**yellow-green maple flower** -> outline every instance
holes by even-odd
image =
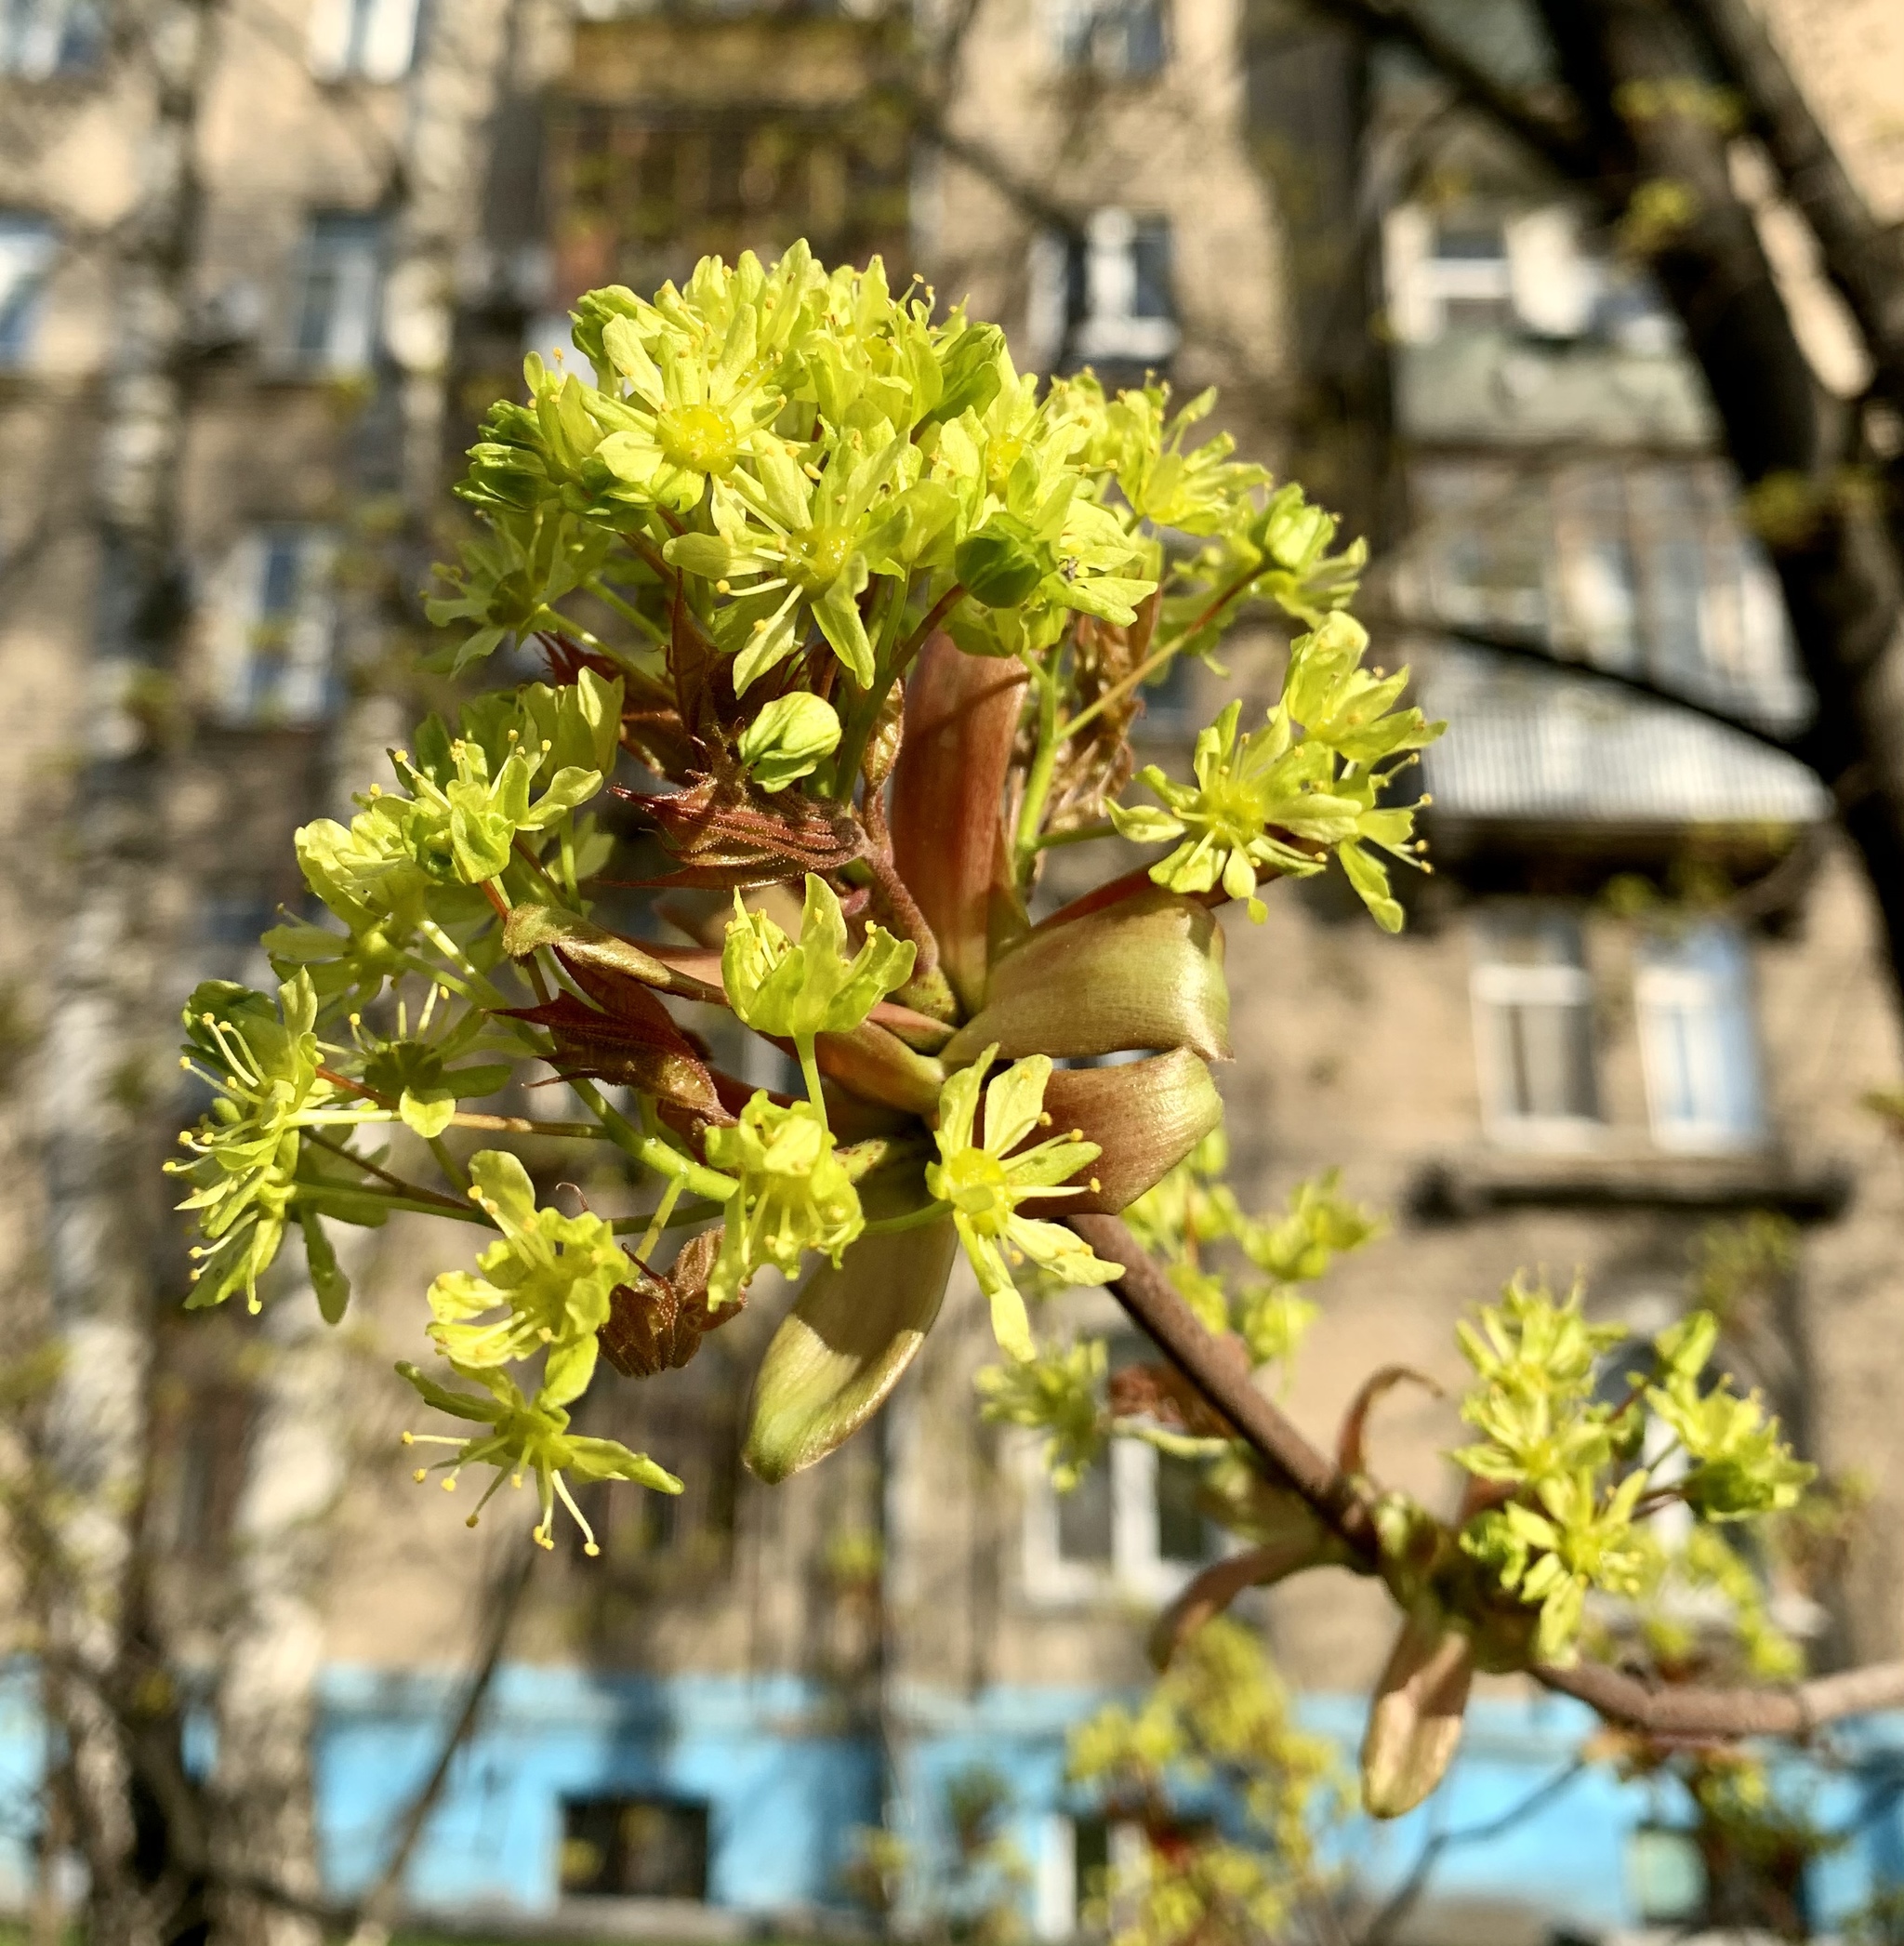
[[[1625,1597],[1642,1593],[1656,1566],[1655,1553],[1633,1527],[1634,1509],[1650,1478],[1643,1468],[1627,1475],[1603,1502],[1592,1468],[1546,1479],[1536,1488],[1539,1509],[1516,1502],[1480,1516],[1462,1533],[1463,1549],[1495,1569],[1503,1587],[1540,1611],[1533,1648],[1538,1659],[1565,1666],[1578,1658],[1577,1640],[1589,1588]]]
[[[1792,1508],[1816,1476],[1817,1468],[1795,1458],[1782,1439],[1778,1418],[1768,1416],[1758,1393],[1740,1397],[1725,1378],[1716,1385],[1702,1384],[1700,1375],[1717,1341],[1718,1322],[1710,1311],[1694,1312],[1660,1335],[1654,1345],[1661,1366],[1659,1382],[1646,1388],[1646,1404],[1684,1447],[1692,1465],[1675,1484],[1686,1503],[1707,1521],[1733,1520]]]
[[[1042,1457],[1058,1493],[1070,1493],[1101,1454],[1109,1426],[1101,1393],[1106,1370],[1107,1351],[1103,1340],[1083,1339],[1063,1349],[1039,1354],[1029,1360],[981,1369],[974,1380],[983,1401],[982,1417],[990,1422],[1012,1424],[1047,1433]]]
[[[1025,1303],[1012,1277],[1012,1264],[1028,1258],[1057,1279],[1075,1286],[1114,1282],[1121,1269],[1098,1259],[1082,1238],[1060,1224],[1022,1216],[1017,1206],[1026,1199],[1078,1192],[1084,1185],[1058,1187],[1100,1155],[1099,1145],[1072,1135],[1051,1137],[1021,1151],[1019,1145],[1048,1119],[1042,1102],[1053,1064],[1047,1055],[1032,1055],[1015,1063],[985,1089],[985,1136],[980,1142],[974,1132],[984,1079],[998,1052],[994,1044],[974,1064],[949,1077],[941,1092],[935,1137],[941,1158],[925,1171],[929,1194],[950,1206],[958,1234],[990,1304],[995,1335],[1001,1349],[1015,1359],[1027,1360],[1037,1355]]]
[[[736,470],[712,499],[716,533],[680,535],[663,549],[668,562],[691,575],[733,587],[734,600],[716,613],[716,641],[735,655],[734,681],[738,694],[801,646],[811,619],[862,690],[874,682],[874,651],[857,602],[871,575],[893,571],[887,550],[906,530],[906,510],[892,496],[918,470],[916,450],[888,434],[870,451],[851,441],[804,465],[774,439],[759,442],[748,470]]]
[[[751,306],[737,309],[722,332],[697,322],[685,329],[669,324],[647,338],[633,319],[614,317],[602,328],[603,350],[629,391],[623,399],[599,392],[590,404],[598,417],[610,429],[593,456],[618,483],[618,496],[686,513],[700,503],[710,479],[723,479],[760,443],[785,400],[773,379],[777,361],[758,356],[758,312]]]
[[[653,1460],[612,1440],[570,1433],[566,1404],[580,1393],[545,1386],[535,1399],[528,1398],[508,1374],[498,1370],[453,1368],[489,1396],[455,1391],[430,1379],[414,1364],[401,1361],[395,1369],[429,1404],[451,1416],[488,1427],[466,1439],[439,1435],[404,1433],[403,1443],[443,1445],[456,1449],[448,1459],[415,1471],[419,1484],[434,1468],[446,1468],[445,1488],[453,1487],[463,1466],[485,1463],[497,1471],[467,1525],[476,1526],[481,1511],[507,1477],[519,1488],[529,1474],[537,1480],[540,1516],[533,1536],[544,1549],[553,1549],[553,1510],[558,1497],[580,1527],[589,1555],[600,1552],[590,1526],[574,1499],[569,1481],[585,1484],[622,1478],[667,1494],[681,1492],[681,1482]]]
[[[737,1185],[726,1207],[721,1249],[708,1281],[708,1304],[715,1309],[735,1299],[758,1269],[769,1263],[788,1277],[795,1276],[808,1249],[825,1252],[837,1267],[846,1248],[866,1226],[858,1194],[818,1105],[809,1101],[780,1106],[760,1091],[747,1104],[734,1126],[709,1128],[705,1141],[708,1163],[737,1178]]]
[[[824,1114],[813,1061],[813,1039],[819,1033],[849,1033],[861,1025],[874,1006],[910,977],[918,948],[875,924],[866,927],[866,938],[857,954],[849,958],[847,928],[838,897],[822,879],[807,875],[800,933],[796,943],[763,911],[747,908],[736,892],[734,916],[726,928],[721,960],[722,985],[736,1016],[758,1033],[793,1039],[799,1051],[812,1099]]]
[[[1294,644],[1284,695],[1261,729],[1238,739],[1241,702],[1234,700],[1197,739],[1193,760],[1196,785],[1174,784],[1154,764],[1137,774],[1165,808],[1109,806],[1118,833],[1137,842],[1182,841],[1150,873],[1155,881],[1183,894],[1202,893],[1220,885],[1230,897],[1246,900],[1253,921],[1267,912],[1255,892],[1260,869],[1303,876],[1321,869],[1321,859],[1295,841],[1335,848],[1353,885],[1384,930],[1399,931],[1404,914],[1390,894],[1386,870],[1369,848],[1419,867],[1413,837],[1414,807],[1382,807],[1376,801],[1387,777],[1368,765],[1431,742],[1445,726],[1424,722],[1419,710],[1392,711],[1408,674],[1379,678],[1359,669],[1368,636],[1351,618],[1337,614]]]
[[[608,1317],[613,1289],[636,1280],[635,1267],[615,1241],[610,1224],[588,1212],[572,1217],[536,1204],[534,1187],[520,1159],[505,1151],[483,1151],[470,1159],[471,1196],[504,1233],[477,1258],[481,1275],[458,1270],[439,1275],[429,1289],[431,1338],[457,1368],[472,1371],[530,1357],[546,1347],[545,1386],[566,1396],[576,1396],[596,1365],[598,1330]]]
[[[192,1159],[166,1163],[166,1172],[184,1176],[193,1187],[178,1208],[194,1212],[202,1242],[192,1248],[192,1307],[215,1304],[243,1287],[251,1309],[258,1308],[258,1279],[276,1256],[295,1198],[302,1129],[363,1119],[364,1111],[343,1104],[343,1094],[319,1074],[315,990],[308,973],[301,973],[280,987],[276,1000],[230,982],[205,982],[194,990],[183,1016],[188,1039],[180,1064],[218,1092],[210,1111],[179,1139]]]

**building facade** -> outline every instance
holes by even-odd
[[[195,610],[178,705],[192,739],[171,773],[170,992],[205,974],[261,980],[256,934],[288,900],[291,830],[367,780],[419,685],[414,588],[446,530],[441,497],[470,424],[526,349],[559,350],[579,291],[681,275],[704,250],[868,255],[1006,324],[1023,366],[1215,384],[1247,452],[1318,473],[1387,544],[1369,607],[1451,729],[1426,764],[1436,873],[1409,889],[1410,930],[1389,941],[1330,885],[1283,888],[1262,926],[1225,915],[1239,1057],[1223,1077],[1238,1187],[1260,1207],[1323,1167],[1389,1218],[1389,1234],[1333,1273],[1289,1408],[1323,1440],[1381,1351],[1456,1389],[1455,1320],[1520,1267],[1584,1277],[1595,1313],[1652,1331],[1686,1304],[1691,1255],[1714,1221],[1773,1211],[1803,1237],[1756,1370],[1815,1457],[1871,1472],[1875,1495],[1835,1591],[1786,1591],[1822,1653],[1894,1653],[1904,1624],[1895,1238],[1904,1183],[1861,1094],[1898,1079],[1897,1022],[1860,887],[1810,774],[1775,748],[1809,708],[1693,372],[1641,275],[1396,70],[1278,7],[1210,0],[994,0],[907,21],[875,9],[565,8],[553,0],[319,0],[289,10],[231,0],[200,113],[204,205],[181,509]],[[971,1380],[992,1354],[976,1291],[961,1288],[883,1421],[819,1469],[769,1490],[737,1464],[747,1375],[773,1320],[764,1296],[670,1387],[591,1401],[597,1425],[663,1454],[692,1484],[680,1503],[602,1489],[602,1558],[546,1561],[518,1601],[508,1535],[472,1537],[391,1458],[403,1401],[382,1374],[414,1338],[438,1239],[398,1218],[354,1269],[364,1301],[322,1369],[322,1554],[298,1581],[324,1888],[347,1898],[374,1881],[506,1601],[508,1652],[403,1878],[413,1906],[549,1926],[736,1929],[750,1916],[843,1912],[858,1833],[889,1821],[917,1844],[908,1917],[924,1912],[959,1779],[998,1773],[1039,1933],[1075,1932],[1081,1887],[1118,1840],[1062,1775],[1067,1728],[1144,1677],[1143,1626],[1213,1547],[1181,1468],[1130,1442],[1074,1496],[1054,1497],[1024,1445],[977,1423]],[[63,896],[46,830],[88,709],[88,481],[113,317],[102,238],[137,194],[142,83],[84,0],[34,0],[0,17],[0,418],[20,482],[0,490],[0,682],[27,703],[0,785],[11,982],[21,1023],[42,1009],[34,923]],[[311,1345],[222,1318],[162,1333],[149,1538],[180,1665],[214,1672],[230,1648],[231,1568],[283,1535],[237,1455]],[[1669,1807],[1595,1772],[1486,1849],[1450,1853],[1421,1922],[1448,1935],[1608,1928],[1696,1911]],[[1435,1821],[1482,1825],[1571,1756],[1581,1714],[1504,1684],[1488,1692],[1439,1808],[1344,1842],[1368,1894],[1400,1880]],[[1351,1746],[1392,1626],[1381,1591],[1319,1573],[1250,1610],[1313,1718]],[[1382,1474],[1447,1503],[1452,1408],[1423,1389],[1384,1404],[1372,1448]],[[1856,1840],[1818,1881],[1825,1913],[1904,1858],[1904,1835],[1842,1778],[1823,1787]],[[19,1670],[0,1745],[28,1829],[39,1828],[31,1669]],[[1156,694],[1140,734],[1180,762],[1201,700],[1190,680]],[[32,1182],[31,1043],[0,1008],[24,1077],[4,1106],[15,1178]],[[30,1288],[40,1199],[25,1187],[8,1211],[7,1265]],[[1245,642],[1237,677],[1266,700],[1281,645]],[[1404,170],[1363,169],[1382,144],[1428,143]],[[1894,1761],[1873,1729],[1860,1778]]]

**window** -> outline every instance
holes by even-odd
[[[331,212],[313,216],[306,239],[292,313],[290,351],[295,364],[315,373],[346,374],[367,370],[377,351],[382,221],[378,216]]]
[[[1089,218],[1083,237],[1067,241],[1047,235],[1038,240],[1032,254],[1027,324],[1033,363],[1054,366],[1083,363],[1156,366],[1170,358],[1181,338],[1172,301],[1170,230],[1167,220],[1115,208],[1100,210]]]
[[[1725,701],[1777,722],[1797,716],[1805,708],[1781,603],[1769,564],[1735,518],[1730,483],[1721,469],[1703,463],[1583,461],[1540,471],[1498,463],[1440,460],[1419,466],[1411,482],[1422,520],[1413,549],[1411,602],[1446,623],[1505,629],[1550,640],[1557,653]]]
[[[50,222],[39,217],[0,212],[0,369],[23,364],[30,349],[45,283],[57,249],[57,235]]]
[[[95,0],[0,0],[0,73],[28,80],[42,80],[87,69],[97,58],[102,40],[102,22]]]
[[[1059,60],[1067,69],[1095,73],[1105,79],[1138,80],[1151,77],[1161,72],[1168,55],[1161,0],[1062,0],[1055,10],[1053,25]]]
[[[1026,1511],[1025,1571],[1027,1592],[1037,1600],[1062,1603],[1091,1600],[1115,1591],[1158,1602],[1169,1600],[1211,1555],[1211,1535],[1197,1503],[1201,1471],[1193,1463],[1166,1454],[1138,1439],[1119,1438],[1068,1494],[1057,1493],[1041,1467],[1033,1472]],[[1133,1337],[1113,1341],[1110,1358],[1114,1369],[1144,1358],[1143,1344]]]
[[[1504,326],[1514,322],[1514,281],[1505,226],[1501,216],[1475,209],[1440,215],[1413,205],[1391,211],[1384,232],[1387,296],[1392,328],[1402,342],[1421,343],[1438,339],[1451,326]]]
[[[1491,1134],[1518,1143],[1571,1145],[1596,1132],[1599,1117],[1593,1062],[1593,992],[1580,922],[1571,914],[1538,908],[1498,908],[1478,929],[1472,985],[1484,1112]]]
[[[1640,941],[1634,987],[1653,1137],[1661,1147],[1685,1152],[1727,1152],[1753,1146],[1763,1138],[1763,1118],[1748,958],[1743,940],[1734,927],[1711,921],[1673,933],[1654,933]]]
[[[416,39],[418,0],[317,0],[311,16],[309,55],[312,73],[325,82],[354,77],[381,84],[402,79],[411,67]]]
[[[1686,1829],[1647,1823],[1634,1830],[1628,1840],[1626,1873],[1630,1899],[1644,1926],[1683,1930],[1694,1926],[1706,1909],[1708,1893],[1706,1865],[1694,1834]]]
[[[616,1795],[564,1801],[560,1878],[562,1896],[649,1897],[705,1900],[707,1887],[708,1809],[707,1804],[644,1795]]]
[[[322,721],[336,706],[335,657],[336,613],[331,581],[336,547],[327,531],[299,524],[256,529],[232,549],[210,603],[212,705],[219,719],[235,725],[302,725]]]

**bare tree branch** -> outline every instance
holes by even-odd
[[[429,1820],[438,1806],[456,1759],[469,1742],[486,1703],[536,1556],[526,1542],[517,1543],[491,1587],[482,1648],[466,1682],[460,1705],[444,1737],[431,1771],[404,1811],[395,1842],[377,1877],[356,1906],[350,1936],[351,1946],[367,1946],[387,1937],[405,1873]]]
[[[1442,1831],[1428,1838],[1408,1874],[1359,1935],[1355,1946],[1386,1946],[1422,1896],[1444,1852],[1468,1844],[1488,1843],[1509,1832],[1572,1785],[1589,1768],[1585,1758],[1577,1758],[1496,1817],[1475,1824]]]
[[[1853,313],[1867,341],[1887,398],[1904,411],[1904,246],[1896,233],[1879,223],[1841,161],[1757,12],[1742,0],[1679,0],[1679,5],[1699,29],[1743,105],[1750,126],[1760,137],[1794,205],[1805,218],[1820,246],[1828,273]]]
[[[1591,177],[1595,169],[1594,156],[1573,104],[1556,105],[1541,101],[1499,79],[1436,25],[1422,19],[1403,0],[1314,0],[1321,10],[1373,37],[1404,46],[1426,60],[1468,102],[1485,113],[1565,177],[1578,179]]]
[[[1371,627],[1382,625],[1436,637],[1456,644],[1544,666],[1551,670],[1586,682],[1599,682],[1633,695],[1680,709],[1751,739],[1776,752],[1810,764],[1806,733],[1789,734],[1685,690],[1663,684],[1645,675],[1563,657],[1544,637],[1468,624],[1451,625],[1439,619],[1393,614],[1369,619]]]

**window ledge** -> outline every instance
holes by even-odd
[[[1474,1149],[1439,1156],[1420,1169],[1410,1188],[1409,1207],[1420,1221],[1461,1222],[1509,1207],[1593,1208],[1716,1211],[1773,1208],[1800,1220],[1830,1220],[1844,1212],[1853,1192],[1853,1174],[1843,1163],[1828,1159],[1797,1159],[1772,1150],[1742,1155],[1693,1157],[1649,1151],[1621,1154],[1509,1153]]]

